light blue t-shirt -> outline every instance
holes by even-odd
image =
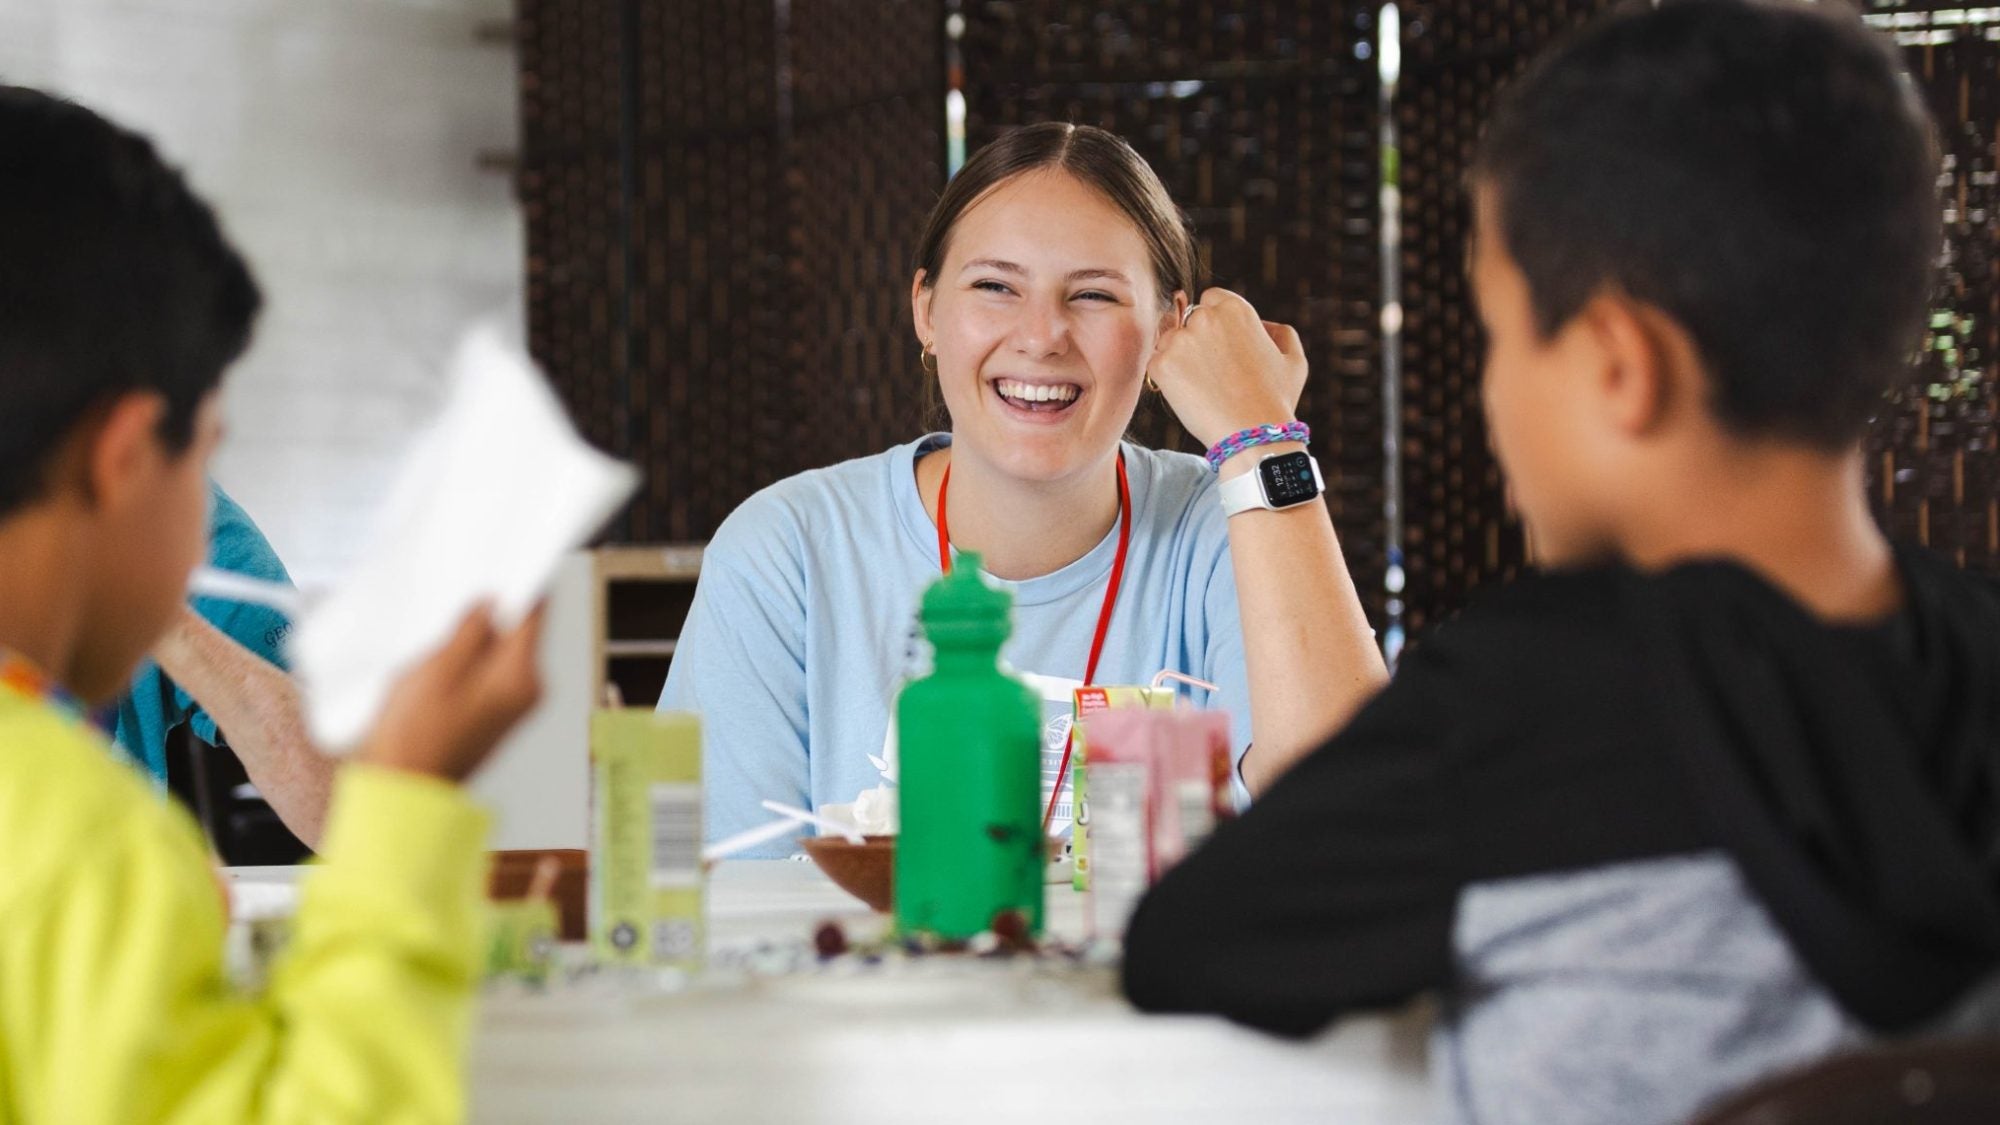
[[[810,808],[849,802],[882,780],[870,756],[882,756],[896,694],[907,679],[928,669],[929,654],[915,623],[919,596],[939,575],[936,529],[919,497],[914,471],[917,456],[949,443],[949,435],[932,435],[881,454],[798,475],[756,493],[723,522],[704,555],[698,587],[658,706],[698,712],[703,720],[707,834],[713,841],[773,820],[759,803],[767,798]],[[1215,476],[1198,457],[1124,445],[1134,520],[1125,576],[1096,677],[1098,684],[1143,684],[1165,669],[1218,684],[1219,693],[1194,692],[1193,703],[1230,711],[1237,758],[1249,744],[1249,703],[1236,591]],[[1022,582],[997,582],[1014,595],[1013,634],[1002,655],[1018,671],[1058,680],[1081,681],[1116,550],[1116,527],[1087,555],[1054,573]],[[1044,789],[1050,787],[1072,710],[1066,692],[1051,690],[1045,704]],[[797,846],[785,838],[743,855],[791,855]],[[1068,821],[1067,783],[1056,824]]]
[[[216,724],[197,702],[148,660],[138,670],[130,690],[118,701],[113,741],[162,786],[166,779],[165,743],[169,733],[183,723],[192,723],[195,735],[211,745],[220,741]],[[282,563],[247,513],[211,481],[211,501],[208,566],[269,581],[289,583],[289,577]],[[290,625],[286,617],[268,608],[197,596],[191,603],[196,612],[238,643],[279,668],[283,668],[282,643]]]

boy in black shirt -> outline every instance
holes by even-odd
[[[1920,339],[1939,239],[1936,144],[1892,48],[1849,13],[1775,0],[1667,0],[1657,8],[1602,19],[1512,87],[1485,135],[1471,182],[1477,218],[1471,271],[1489,342],[1483,396],[1497,454],[1548,575],[1519,582],[1426,639],[1379,698],[1155,888],[1130,924],[1124,985],[1149,1010],[1218,1012],[1278,1032],[1307,1035],[1345,1011],[1438,991],[1444,1004],[1432,1069],[1459,1121],[1673,1123],[1747,1081],[1874,1037],[1990,1025],[2000,954],[2000,586],[1886,542],[1865,505],[1861,438]]]

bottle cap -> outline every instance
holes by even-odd
[[[986,645],[997,648],[1008,636],[1012,597],[1009,592],[990,585],[981,574],[981,558],[977,553],[967,552],[959,555],[950,573],[931,585],[922,598],[920,617],[927,635],[934,644]]]

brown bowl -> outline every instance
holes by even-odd
[[[861,900],[877,912],[887,913],[892,909],[893,899],[895,836],[868,836],[857,846],[838,836],[801,837],[800,844],[825,875],[835,884]]]

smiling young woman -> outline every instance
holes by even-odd
[[[815,807],[850,801],[879,780],[871,758],[891,749],[894,695],[924,659],[913,621],[918,596],[959,551],[975,551],[1016,600],[1008,660],[1045,690],[1045,789],[1056,786],[1073,685],[1145,682],[1165,668],[1220,685],[1205,703],[1231,711],[1241,777],[1252,794],[1341,724],[1385,679],[1322,499],[1267,508],[1283,466],[1314,481],[1299,441],[1268,443],[1210,466],[1197,456],[1149,450],[1121,440],[1150,381],[1190,433],[1209,446],[1256,427],[1292,424],[1307,367],[1295,332],[1261,321],[1243,298],[1215,289],[1191,305],[1199,265],[1188,227],[1152,170],[1117,136],[1089,127],[1047,123],[1011,132],[977,152],[941,195],[921,240],[910,300],[924,364],[950,417],[950,429],[876,455],[788,479],[752,497],[717,530],[660,706],[704,715],[708,834],[717,839],[765,821],[764,798]],[[1068,796],[1054,792],[1055,830],[1068,828]],[[762,854],[789,854],[783,841]]]

